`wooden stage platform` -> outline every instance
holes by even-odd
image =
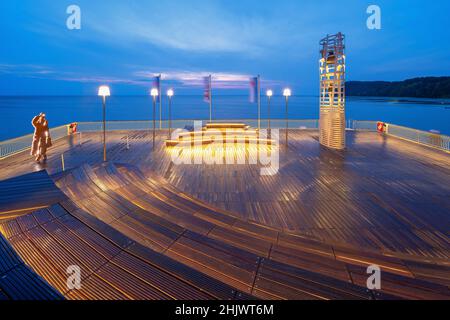
[[[385,271],[387,288],[379,298],[449,298],[450,271],[450,156],[446,153],[399,139],[368,132],[347,131],[347,150],[334,151],[321,147],[318,142],[318,132],[313,130],[290,130],[288,148],[284,143],[284,132],[280,131],[279,168],[270,175],[260,175],[262,164],[176,164],[172,162],[173,153],[188,158],[206,154],[204,150],[167,149],[164,142],[168,132],[159,131],[153,148],[151,131],[108,132],[108,163],[102,165],[101,138],[100,133],[83,133],[83,140],[64,138],[55,142],[46,164],[34,164],[26,151],[0,161],[0,179],[5,179],[45,169],[56,184],[66,195],[62,198],[51,198],[64,212],[60,215],[38,212],[31,218],[38,223],[9,232],[16,220],[4,221],[0,230],[27,263],[44,274],[45,268],[62,270],[62,266],[38,266],[26,249],[36,246],[43,256],[47,256],[38,242],[25,245],[22,238],[56,241],[55,247],[73,242],[81,249],[87,243],[79,243],[81,232],[75,240],[67,236],[60,239],[57,230],[62,228],[73,237],[75,224],[84,223],[95,232],[95,240],[118,231],[121,235],[110,250],[142,259],[129,266],[125,260],[103,252],[93,244],[88,244],[96,250],[86,265],[95,283],[104,287],[102,270],[96,273],[96,262],[124,269],[141,279],[135,269],[137,264],[155,264],[144,250],[150,250],[155,257],[183,265],[202,285],[189,283],[186,273],[182,279],[183,288],[198,298],[237,298],[236,292],[245,297],[294,299],[299,298],[378,298],[365,290],[364,267],[371,263],[382,265]],[[133,298],[186,298],[157,289],[154,296],[146,296],[143,283],[142,292],[128,293],[110,288],[104,291],[112,297]],[[235,160],[255,161],[256,151],[251,148],[238,148],[231,151]],[[223,296],[210,287],[203,285],[213,278],[227,293]],[[88,292],[78,296],[58,290],[68,298],[97,298]],[[63,255],[79,261],[84,257],[74,249]],[[61,286],[61,276],[57,279],[44,277],[54,287]],[[61,153],[64,153],[66,172],[62,172]],[[134,242],[143,249],[126,249]],[[167,272],[165,276],[175,281],[173,273]],[[223,287],[223,282],[232,286],[235,291]],[[119,241],[129,241],[124,248]],[[202,288],[209,288],[205,296]]]

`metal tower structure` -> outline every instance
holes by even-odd
[[[334,35],[329,35],[320,41],[321,48],[320,71],[320,119],[319,121],[320,135],[319,139],[321,144],[327,147],[335,149],[345,149],[345,73],[344,36],[341,32]]]

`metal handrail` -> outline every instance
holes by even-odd
[[[134,120],[128,121],[115,120],[106,122],[106,131],[131,130],[147,130],[152,129],[153,124],[151,120]],[[318,119],[307,119],[303,120],[299,119],[289,119],[289,127],[293,129],[295,128],[308,129],[318,129]],[[78,122],[78,130],[86,132],[99,131],[103,129],[103,125],[102,122]],[[182,128],[186,126],[193,126],[196,121],[201,121],[203,126],[210,121],[202,120],[195,120],[191,119],[185,120],[176,119],[171,121],[173,128]],[[255,127],[257,126],[257,119],[220,119],[213,122],[244,122],[249,125]],[[271,119],[271,128],[284,128],[286,121],[285,119]],[[168,120],[162,120],[162,129],[168,129]],[[263,120],[261,122],[261,128],[267,128],[267,121]],[[156,130],[159,130],[159,126],[157,126]]]
[[[442,134],[430,132],[423,131],[401,126],[396,125],[392,124],[387,124],[386,134],[397,137],[424,145],[440,149],[449,152],[450,150],[450,137]]]
[[[352,121],[349,121],[349,128],[354,130],[363,131],[377,131],[377,125],[378,121],[355,120],[350,120]]]
[[[33,138],[33,134],[29,134],[27,135],[7,140],[0,142],[0,159],[10,156],[28,149],[30,149]],[[63,125],[50,129],[50,135],[53,141],[55,141],[66,136],[67,136],[67,126]]]
[[[450,137],[445,135],[428,132],[423,131],[391,124],[387,124],[386,134],[443,150],[450,151]],[[32,133],[24,136],[0,142],[0,160],[23,151],[29,149],[31,145],[33,136]],[[152,129],[152,120],[140,120],[122,121],[118,121],[108,121],[106,124],[106,131],[135,130],[148,130]],[[315,119],[308,119],[304,120],[298,119],[289,119],[289,129],[302,129],[306,130],[319,128],[319,120]],[[377,131],[377,121],[364,121],[354,120],[348,122],[347,126],[351,129],[359,131]],[[78,122],[78,132],[93,132],[100,131],[104,128],[102,122]],[[54,141],[68,136],[67,124],[50,129],[50,133]],[[182,128],[188,126],[193,126],[195,120],[178,120],[172,120],[172,128]],[[256,128],[257,124],[257,119],[223,119],[214,121],[221,122],[244,122]],[[276,129],[283,129],[286,124],[286,119],[271,119],[271,128]],[[162,129],[168,128],[168,121],[166,120],[162,122]],[[267,128],[267,121],[261,120],[261,128]],[[206,124],[209,121],[202,121],[202,125]]]

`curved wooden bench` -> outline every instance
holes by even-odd
[[[58,202],[68,198],[56,186],[45,170],[43,170],[0,181],[0,220],[18,216],[25,213],[31,212]]]
[[[25,260],[29,264],[53,286],[70,299],[214,299],[250,298],[229,286],[207,277],[168,258],[163,258],[151,250],[140,246],[131,240],[91,216],[82,213],[80,209],[66,203],[67,209],[78,211],[72,215],[64,207],[57,205],[28,215],[20,221],[16,219],[0,224],[0,231],[6,235],[13,246]],[[71,265],[78,265],[82,272],[82,290],[68,290],[66,286],[67,267]],[[185,274],[172,272],[181,268]],[[190,278],[198,280],[193,282]],[[85,224],[83,220],[90,223]],[[96,230],[90,227],[95,226]]]

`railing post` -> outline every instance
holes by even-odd
[[[129,135],[127,134],[126,143],[126,147],[128,151],[129,149]]]
[[[62,170],[63,171],[65,171],[65,166],[64,153],[62,153],[61,156]]]
[[[79,144],[81,147],[82,141],[82,132],[79,132]]]

